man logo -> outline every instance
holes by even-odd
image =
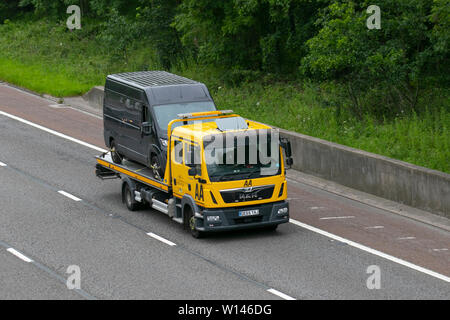
[[[244,188],[252,187],[252,180],[246,180],[244,184]]]

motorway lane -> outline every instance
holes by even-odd
[[[288,180],[288,193],[291,204],[291,218],[295,219],[326,231],[362,244],[369,247],[443,274],[450,277],[450,233],[434,227],[403,217],[320,190],[295,181]],[[0,110],[16,115],[100,147],[104,148],[102,119],[97,116],[92,116],[67,108],[54,108],[50,107],[54,102],[38,97],[4,85],[0,85]],[[328,219],[334,217],[350,217],[345,219]],[[73,144],[68,141],[62,143]],[[100,183],[100,188],[104,189]]]
[[[158,260],[151,262],[164,265],[168,260],[183,267],[185,255],[190,259],[204,262],[216,272],[223,271],[225,278],[239,278],[237,289],[232,288],[228,291],[213,285],[209,288],[213,298],[228,298],[241,297],[239,288],[245,283],[250,293],[267,294],[260,286],[272,287],[297,298],[448,298],[450,293],[448,284],[442,281],[404,267],[289,224],[280,226],[279,232],[241,232],[218,235],[201,241],[194,239],[178,225],[162,214],[151,210],[133,213],[126,211],[120,200],[120,181],[101,181],[93,175],[94,162],[93,157],[97,152],[4,117],[0,116],[1,155],[0,161],[10,164],[9,170],[15,175],[11,180],[23,178],[34,182],[52,194],[49,201],[35,200],[35,209],[31,208],[25,217],[16,222],[17,212],[7,217],[0,232],[0,237],[5,234],[9,237],[17,235],[16,243],[27,243],[27,251],[42,255],[47,263],[55,268],[59,265],[67,266],[68,261],[56,263],[55,259],[66,254],[64,246],[57,245],[65,235],[64,231],[49,236],[45,231],[48,223],[40,223],[41,214],[51,220],[56,213],[53,204],[62,200],[67,207],[68,201],[54,191],[61,189],[71,193],[97,208],[86,213],[78,213],[79,205],[71,203],[66,211],[64,224],[70,225],[88,217],[90,221],[71,231],[69,238],[80,232],[84,235],[69,242],[74,246],[70,251],[78,252],[74,264],[82,262],[90,274],[95,273],[95,283],[89,284],[89,292],[99,297],[140,297],[155,298],[148,287],[143,287],[126,276],[118,283],[124,285],[111,292],[112,278],[108,268],[112,268],[121,275],[125,270],[121,268],[122,260],[115,262],[102,255],[104,248],[116,248],[111,243],[134,243],[132,252],[118,251],[119,255],[125,254],[125,261],[130,261],[141,252],[155,250],[149,241],[135,234],[147,230],[157,233],[178,244],[177,248],[183,252],[182,258],[172,256],[176,251],[172,250],[166,262],[158,252]],[[365,284],[367,267],[374,264],[380,266],[382,274],[382,290],[368,290]],[[139,269],[140,263],[131,265],[131,271],[138,267],[138,273],[164,293],[157,297],[167,297],[165,286],[170,284],[158,282],[160,269],[156,269],[157,276]],[[19,187],[27,181],[12,183],[17,189],[11,191],[9,185],[4,192],[24,194]],[[114,237],[103,243],[97,240],[110,237],[109,231],[117,229]],[[18,230],[11,233],[11,228],[5,226],[13,221]],[[41,246],[41,242],[48,243],[54,252],[49,254],[47,246]],[[83,242],[87,236],[96,239],[91,244]],[[57,222],[54,227],[66,230],[67,226],[62,226]],[[187,281],[195,281],[195,275],[189,274]],[[202,287],[210,284],[207,279],[202,282]],[[27,221],[35,221],[30,230]],[[184,282],[177,278],[173,286]],[[213,272],[211,278],[222,277]],[[190,286],[188,293],[197,291]],[[85,227],[91,230],[87,235],[84,231]],[[175,268],[169,272],[181,273]],[[116,227],[124,223],[129,227]],[[112,213],[116,219],[106,216]],[[200,293],[193,298],[203,297]],[[173,249],[162,246],[165,250]]]
[[[57,103],[5,85],[0,84],[0,110],[4,111],[60,132],[69,132],[75,137],[89,143],[95,144],[100,146],[104,146],[103,135],[103,123],[101,117],[90,115],[68,108],[55,108],[50,106]]]
[[[147,236],[145,230],[125,222],[115,215],[109,216],[110,212],[103,212],[83,202],[76,202],[59,194],[55,188],[39,178],[8,165],[0,170],[1,184],[2,206],[0,218],[0,239],[22,252],[26,252],[29,258],[38,260],[62,277],[69,277],[65,273],[69,265],[78,265],[81,270],[81,288],[96,298],[105,299],[262,299],[273,299],[278,298],[267,292],[267,288],[257,283],[243,279],[185,251],[174,248]],[[26,298],[29,293],[26,288],[16,286],[10,278],[0,289],[0,298],[7,298],[13,292],[16,297]],[[46,298],[37,291],[33,298]],[[13,273],[12,269],[5,273]]]

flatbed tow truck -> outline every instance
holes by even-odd
[[[172,120],[168,126],[168,136],[167,161],[163,177],[159,175],[159,168],[149,167],[125,159],[119,164],[114,162],[110,151],[96,157],[96,175],[102,179],[122,178],[122,200],[129,210],[133,211],[147,206],[166,214],[175,221],[186,226],[194,237],[198,238],[210,232],[259,227],[275,230],[278,225],[289,221],[289,208],[287,199],[287,187],[285,175],[285,166],[293,165],[289,140],[276,138],[274,155],[270,164],[262,164],[259,147],[263,136],[267,137],[274,133],[272,128],[260,123],[244,119],[229,111],[212,111],[177,115],[178,119]],[[239,150],[243,150],[241,162],[237,161]],[[251,147],[257,153],[251,162]],[[261,136],[252,144],[251,139],[256,137],[255,132]],[[212,140],[217,142],[214,148],[209,148]],[[282,149],[287,156],[284,161]],[[269,150],[268,145],[263,150]]]

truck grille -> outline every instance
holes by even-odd
[[[266,199],[270,199],[272,197],[274,190],[274,185],[268,185],[264,186],[259,186],[246,188],[232,189],[219,191],[225,203],[235,203],[253,201]]]
[[[239,218],[235,218],[234,221],[235,224],[244,224],[253,223],[262,222],[263,218],[263,216],[257,216],[255,217],[251,217]]]

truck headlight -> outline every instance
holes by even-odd
[[[282,208],[278,209],[278,210],[277,214],[279,215],[283,215],[288,213],[288,209],[289,208],[286,207]]]

